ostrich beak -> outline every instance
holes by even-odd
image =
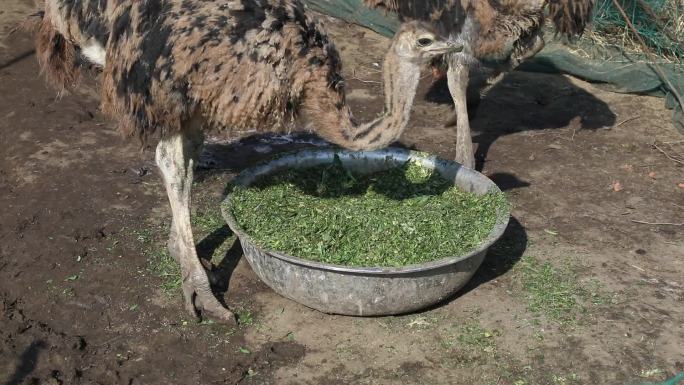
[[[457,53],[462,51],[464,47],[462,43],[457,42],[448,40],[440,41],[434,43],[430,50],[436,54],[443,55],[441,54]]]

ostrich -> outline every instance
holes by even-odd
[[[465,46],[463,50],[435,61],[435,72],[439,74],[442,64],[447,66],[448,85],[455,107],[455,115],[448,119],[446,126],[456,126],[456,161],[473,169],[475,162],[467,109],[466,94],[471,72],[485,75],[485,81],[478,85],[480,97],[495,85],[503,76],[505,72],[513,70],[523,61],[533,56],[545,46],[541,35],[544,22],[544,10],[547,6],[557,32],[569,37],[581,34],[590,18],[595,0],[364,0],[364,4],[371,8],[379,8],[397,12],[401,20],[422,20],[434,24],[440,33],[448,35]]]
[[[461,49],[459,45],[441,38],[430,25],[420,22],[407,23],[396,33],[384,61],[385,110],[383,115],[365,124],[356,123],[346,102],[339,55],[320,26],[307,13],[299,0],[46,0],[44,12],[37,14],[35,22],[37,57],[49,80],[64,89],[75,87],[86,61],[101,68],[101,110],[117,120],[123,135],[140,138],[144,143],[157,142],[155,157],[168,195],[172,213],[172,222],[168,245],[170,253],[181,266],[185,309],[195,317],[208,317],[229,323],[236,322],[233,313],[222,305],[212,293],[207,273],[197,256],[190,221],[190,206],[193,168],[197,163],[205,134],[210,130],[228,139],[269,131],[285,131],[294,129],[298,116],[307,129],[334,143],[353,150],[381,148],[398,139],[407,125],[422,66],[434,58]]]

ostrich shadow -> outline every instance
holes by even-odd
[[[590,93],[575,85],[565,76],[537,72],[511,71],[484,96],[480,99],[479,94],[484,78],[478,74],[472,75],[467,94],[472,140],[478,145],[475,153],[476,169],[482,170],[492,144],[500,137],[517,132],[565,128],[569,126],[582,130],[594,130],[615,125],[616,117],[607,104]],[[425,100],[435,103],[453,105],[445,78],[431,84],[424,94]]]
[[[37,364],[40,351],[47,348],[47,344],[42,340],[38,340],[31,343],[24,351],[19,358],[19,362],[13,373],[9,379],[4,385],[18,385],[24,383],[24,379],[30,375],[35,369]]]
[[[0,63],[0,70],[11,67],[13,65],[24,60],[25,59],[33,55],[36,53],[35,49],[31,49],[21,53],[21,54],[17,55],[13,58],[6,61]]]

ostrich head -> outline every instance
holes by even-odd
[[[437,57],[442,56],[446,54],[460,52],[463,48],[463,44],[439,36],[434,27],[427,23],[418,21],[412,21],[403,24],[395,35],[390,49],[395,54],[403,61],[426,63]]]
[[[385,100],[383,113],[373,120],[362,124],[357,123],[344,99],[344,89],[329,87],[329,74],[320,77],[318,82],[312,84],[306,93],[303,110],[307,122],[315,124],[317,133],[327,140],[352,150],[371,150],[387,146],[398,139],[405,129],[409,120],[413,102],[420,81],[421,67],[437,57],[459,52],[463,49],[463,45],[439,34],[431,24],[417,21],[405,22],[396,33],[384,58],[382,69],[382,81]]]

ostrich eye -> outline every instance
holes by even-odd
[[[433,40],[429,38],[421,38],[419,39],[418,40],[418,45],[422,47],[426,47],[431,45],[433,42]]]

